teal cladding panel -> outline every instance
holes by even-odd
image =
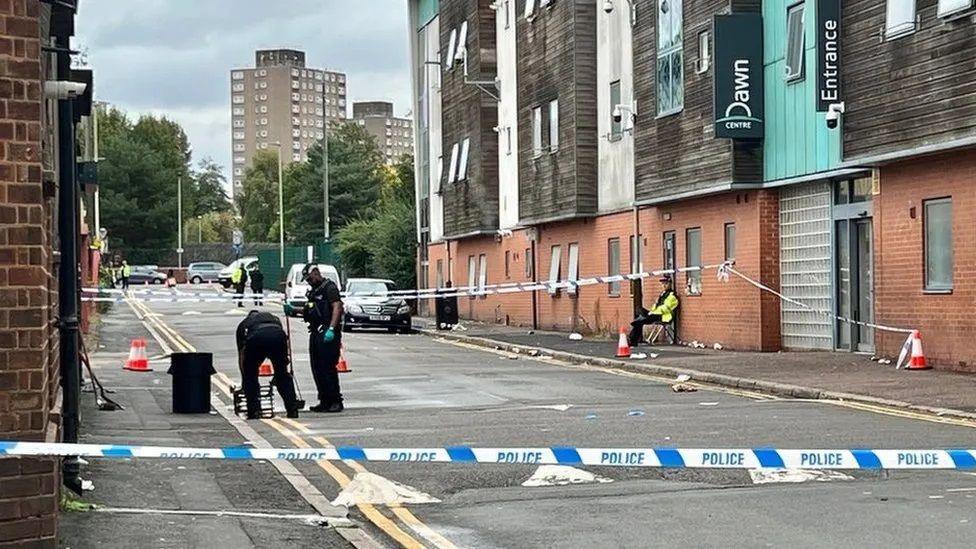
[[[785,78],[787,27],[787,9],[796,4],[796,0],[763,0],[762,10],[764,22],[764,64],[766,127],[764,146],[764,180],[771,181],[817,173],[835,169],[840,161],[840,128],[832,130],[825,127],[824,113],[816,113],[816,0],[806,0],[804,19],[805,47],[805,75],[801,81],[787,82]]]
[[[418,0],[417,18],[416,27],[418,30],[426,26],[432,19],[438,15],[439,5],[439,0]]]

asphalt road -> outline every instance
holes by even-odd
[[[755,484],[747,471],[582,468],[611,481],[563,486],[524,487],[537,467],[524,465],[337,463],[332,471],[309,461],[296,466],[328,499],[336,498],[347,480],[368,471],[440,500],[432,503],[377,506],[384,520],[370,520],[369,509],[353,508],[351,513],[376,539],[445,547],[639,547],[674,545],[705,547],[798,545],[816,547],[940,545],[954,547],[971,546],[976,524],[976,475],[957,471],[850,473],[850,479],[793,483]],[[304,413],[296,425],[278,420],[249,423],[274,446],[293,446],[296,437],[314,447],[326,443],[372,447],[499,446],[679,447],[884,448],[973,447],[973,428],[865,412],[821,402],[761,399],[742,394],[707,391],[675,393],[661,380],[557,364],[522,356],[519,360],[422,336],[356,332],[344,336],[351,373],[341,376],[347,411],[339,415]],[[243,315],[232,306],[208,303],[176,304],[149,303],[160,319],[199,351],[214,352],[216,370],[234,380],[238,379],[233,333]],[[291,320],[296,376],[309,405],[315,403],[304,326]]]

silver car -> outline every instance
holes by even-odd
[[[218,281],[220,271],[226,267],[224,264],[217,262],[194,262],[189,265],[187,269],[186,278],[190,283],[197,284],[205,282],[214,282]]]

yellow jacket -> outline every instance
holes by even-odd
[[[673,313],[679,307],[679,301],[675,293],[671,288],[663,291],[659,297],[655,306],[649,313],[660,315],[663,323],[671,322]]]

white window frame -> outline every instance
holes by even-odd
[[[465,138],[461,144],[458,172],[458,181],[462,181],[468,179],[468,170],[469,154],[470,138]]]
[[[244,78],[244,73],[239,71],[234,71],[236,72],[232,72],[232,80],[240,80]]]
[[[513,154],[512,147],[513,142],[512,137],[512,129],[510,125],[505,128],[506,140],[506,154],[509,155]]]
[[[449,170],[447,182],[449,183],[453,183],[456,181],[457,173],[457,165],[459,149],[459,143],[455,143],[452,147],[451,157],[449,166]]]
[[[445,69],[448,70],[452,69],[455,61],[457,40],[458,34],[457,29],[452,29],[449,40],[449,44],[446,58],[447,62]]]
[[[938,0],[937,16],[941,18],[951,17],[966,11],[973,7],[973,0]]]
[[[707,72],[711,64],[711,33],[710,29],[702,30],[698,35],[698,63],[696,69],[696,74],[703,74]]]
[[[657,0],[657,34],[655,75],[656,83],[656,105],[659,118],[683,111],[684,89],[684,81],[683,22],[683,0]],[[667,62],[669,88],[668,99],[666,103],[662,102],[662,87],[659,76],[662,62]],[[671,43],[662,47],[662,36],[667,35],[669,41],[674,38],[672,30],[677,23],[679,32],[676,42]],[[675,59],[679,60],[679,67],[680,83],[675,84],[673,65]],[[663,2],[668,2],[668,17],[662,16]],[[676,92],[680,93],[680,100],[675,100]]]
[[[785,78],[787,82],[799,82],[805,78],[805,17],[806,11],[805,0],[788,5],[786,21],[787,27],[784,57],[785,57]],[[794,34],[795,27],[793,22],[797,16],[800,20],[798,32]],[[790,64],[795,61],[799,65],[795,67]],[[799,55],[793,60],[793,54]],[[799,48],[798,53],[795,48]]]
[[[463,62],[466,54],[466,46],[468,30],[468,22],[464,21],[461,25],[458,34],[458,38],[455,55],[452,61],[452,65],[457,62]]]
[[[548,106],[549,118],[549,128],[548,126],[549,148],[551,154],[559,150],[559,103],[558,98],[549,102]]]
[[[571,295],[577,295],[578,291],[578,286],[576,283],[579,279],[579,243],[570,243],[568,247],[568,267],[567,278],[570,283],[568,287],[568,293]]]
[[[550,253],[550,269],[547,290],[550,295],[556,295],[558,292],[558,288],[554,285],[560,281],[561,267],[561,245],[552,245]]]
[[[525,0],[525,4],[523,13],[526,20],[530,21],[534,18],[535,6],[536,0]]]
[[[479,259],[479,263],[478,290],[480,294],[484,297],[485,293],[485,288],[487,285],[487,254],[480,254]]]
[[[542,145],[542,107],[539,106],[532,109],[532,136],[533,156],[537,157],[541,156],[543,150]]]
[[[477,256],[473,255],[469,255],[468,268],[468,286],[469,294],[472,299],[475,297],[476,280],[478,279],[477,274]]]
[[[952,230],[953,208],[952,196],[940,198],[922,200],[923,228],[923,248],[922,252],[923,286],[924,291],[932,293],[951,292],[954,286],[954,235]],[[938,283],[930,282],[929,277],[930,254],[929,231],[930,221],[929,206],[945,206],[949,207],[948,220],[949,228],[948,235],[950,243],[947,256],[948,264],[948,283]]]
[[[915,32],[917,25],[917,8],[916,4],[917,0],[887,0],[886,5],[885,28],[884,33],[885,39],[895,39]]]

